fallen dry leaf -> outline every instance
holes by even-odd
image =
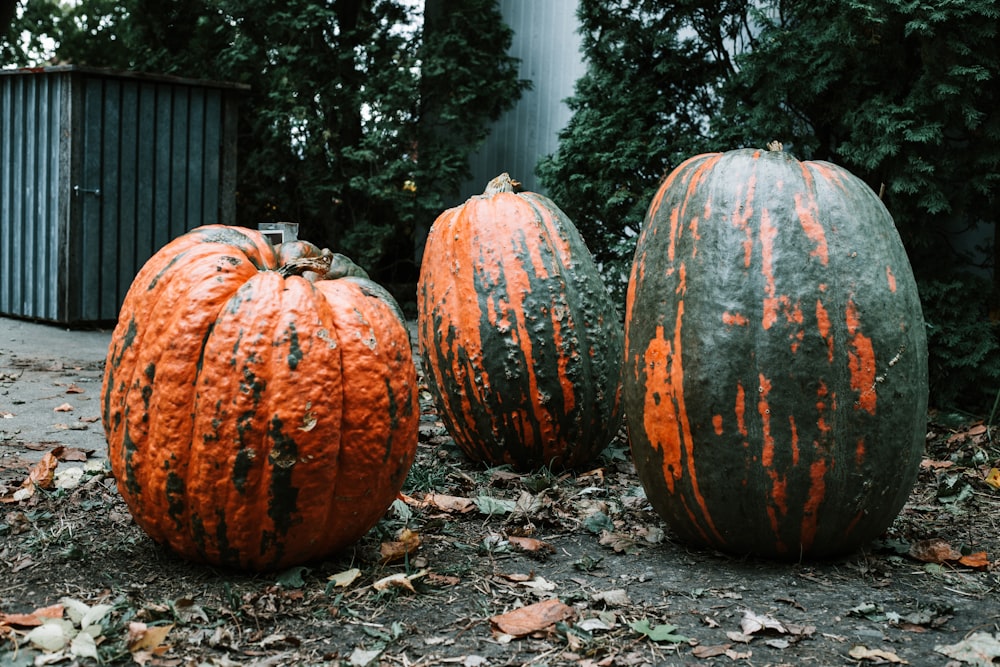
[[[965,555],[958,559],[958,562],[964,566],[979,570],[987,570],[990,566],[990,562],[986,551],[981,551]]]
[[[591,595],[591,599],[597,602],[602,602],[609,606],[625,606],[632,603],[625,589],[614,589],[612,590],[596,592]]]
[[[555,550],[553,546],[543,541],[536,538],[513,536],[509,536],[508,540],[511,544],[524,551],[531,552],[554,552]]]
[[[72,383],[67,387],[66,392],[68,394],[80,394],[85,393],[83,389],[74,383]]]
[[[563,603],[557,598],[552,598],[547,600],[513,610],[506,613],[490,617],[490,621],[495,631],[514,637],[524,637],[547,629],[556,623],[570,619],[575,616],[575,609]]]
[[[70,403],[64,403],[54,408],[54,412],[71,412],[75,409]]]
[[[693,649],[692,654],[696,657],[703,659],[724,655],[731,649],[732,645],[730,644],[721,644],[723,645],[705,646],[698,646]]]
[[[352,568],[329,576],[328,581],[332,582],[335,587],[343,588],[348,586],[361,576],[361,570],[357,568]]]
[[[994,488],[1000,489],[1000,469],[995,467],[991,468],[984,480],[987,484]]]
[[[955,561],[961,558],[962,554],[951,546],[946,540],[939,538],[932,538],[913,543],[910,547],[909,553],[912,557],[924,562],[939,564],[950,561]]]
[[[26,489],[38,487],[44,489],[52,487],[54,477],[54,472],[59,462],[57,458],[50,452],[46,452],[42,457],[30,470],[28,476],[22,483],[22,487]]]
[[[398,561],[414,553],[421,546],[421,538],[418,533],[409,529],[403,529],[399,534],[396,541],[383,542],[380,547],[381,560],[383,564]]]
[[[437,574],[439,573],[429,572],[426,578],[427,583],[434,586],[451,586],[458,585],[462,580],[456,576]]]
[[[943,469],[953,467],[955,462],[949,461],[934,460],[928,459],[923,459],[920,464],[922,468],[929,469]]]
[[[61,604],[56,604],[45,607],[39,608],[30,613],[24,614],[15,613],[11,614],[0,613],[0,625],[16,626],[23,627],[32,627],[42,625],[46,619],[53,619],[62,618],[64,611],[64,606]]]
[[[136,653],[140,651],[146,651],[154,653],[165,651],[166,647],[161,646],[167,635],[174,628],[173,624],[166,625],[150,626],[140,622],[130,622],[128,628],[128,636],[127,643],[130,653]]]
[[[779,621],[767,615],[758,615],[748,610],[746,610],[740,624],[743,634],[750,635],[760,632],[772,631],[780,634],[784,634],[788,633],[787,628]]]
[[[862,645],[856,645],[850,649],[849,655],[856,660],[869,660],[877,663],[884,662],[888,662],[896,664],[909,664],[908,662],[892,652],[879,649],[869,649]]]
[[[399,573],[387,576],[373,583],[371,587],[380,592],[395,588],[401,588],[415,593],[416,591],[411,582],[428,574],[428,570],[424,569],[412,574]]]

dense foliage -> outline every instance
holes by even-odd
[[[623,274],[643,215],[663,175],[692,153],[782,142],[798,159],[825,159],[846,167],[881,193],[899,228],[921,287],[930,347],[932,402],[986,413],[1000,385],[1000,340],[996,323],[1000,296],[993,239],[998,220],[997,186],[1000,179],[1000,9],[991,1],[913,3],[907,0],[772,0],[711,3],[695,0],[581,0],[580,13],[588,71],[570,102],[575,116],[561,136],[560,150],[540,163],[539,172],[547,191],[582,229],[599,261]]]
[[[416,250],[427,227],[455,193],[468,168],[466,156],[486,135],[488,123],[515,101],[527,83],[517,79],[517,61],[505,53],[512,37],[493,0],[473,0],[445,8],[442,2],[427,2],[426,23],[413,3],[400,0],[182,0],[166,3],[150,0],[84,0],[70,7],[55,0],[32,0],[9,32],[3,49],[4,64],[30,64],[47,36],[57,43],[56,61],[124,69],[133,69],[249,84],[252,92],[240,107],[237,223],[250,227],[267,220],[299,221],[301,237],[350,254],[376,278],[384,282],[416,282]],[[23,32],[29,39],[26,48],[18,40]]]

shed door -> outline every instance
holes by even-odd
[[[79,313],[74,319],[86,321],[110,321],[116,319],[120,305],[138,270],[150,256],[170,240],[199,225],[221,222],[220,203],[223,113],[221,90],[166,82],[88,75],[83,78],[80,150],[76,177],[73,181],[73,198],[79,212],[79,224],[70,245],[80,262]]]

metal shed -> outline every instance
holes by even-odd
[[[113,321],[136,273],[150,256],[171,239],[201,224],[232,224],[235,218],[236,142],[237,103],[248,87],[235,84],[71,66],[0,70],[0,314],[75,325]]]

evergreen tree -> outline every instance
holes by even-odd
[[[512,36],[493,0],[467,0],[446,10],[430,2],[431,28],[426,30],[413,2],[398,0],[144,0],[83,0],[69,8],[54,0],[34,0],[27,5],[47,6],[52,13],[25,14],[8,36],[7,63],[29,64],[12,37],[28,26],[37,39],[44,35],[56,40],[59,61],[250,84],[252,90],[240,107],[237,223],[252,227],[263,221],[287,220],[300,223],[300,237],[350,255],[382,282],[416,282],[419,233],[431,224],[467,174],[467,156],[487,134],[489,123],[514,103],[527,83],[517,79],[517,61],[506,54]]]
[[[932,402],[986,414],[1000,390],[1000,278],[996,235],[1000,211],[1000,9],[993,0],[913,3],[908,0],[788,0],[764,5],[753,17],[760,28],[749,49],[737,57],[739,68],[724,88],[725,110],[713,119],[713,133],[728,145],[762,145],[777,137],[800,159],[825,159],[847,167],[882,195],[907,248],[919,285],[928,327]],[[960,243],[969,238],[980,239],[978,248]]]
[[[708,120],[715,115],[720,101],[717,90],[732,72],[731,52],[745,40],[746,27],[742,20],[746,4],[737,0],[722,3],[666,2],[651,0],[581,0],[578,11],[583,50],[588,66],[568,103],[574,116],[560,135],[558,152],[541,160],[536,171],[550,196],[579,227],[597,261],[603,266],[610,290],[622,298],[636,238],[649,203],[661,179],[685,158],[718,146],[708,132]]]
[[[609,271],[610,288],[620,295],[641,220],[661,178],[683,159],[703,151],[765,146],[777,139],[798,159],[827,159],[848,168],[880,193],[898,225],[918,279],[930,338],[932,401],[987,412],[1000,385],[998,244],[993,241],[998,220],[997,188],[1000,174],[1000,10],[992,0],[912,2],[908,0],[776,0],[712,3],[701,0],[581,0],[579,13],[588,68],[569,103],[574,113],[555,154],[540,161],[538,172],[553,199],[576,221],[596,256]],[[951,246],[955,229],[978,226],[986,231],[979,253]]]

